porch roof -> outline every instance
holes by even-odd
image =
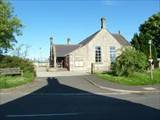
[[[56,49],[56,56],[59,57],[63,57],[67,55],[71,52],[81,46],[79,45],[55,45]]]

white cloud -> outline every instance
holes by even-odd
[[[111,6],[116,5],[116,1],[114,0],[106,0],[102,2],[104,3],[103,4],[107,6]]]

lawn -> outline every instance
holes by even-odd
[[[17,76],[0,76],[0,89],[4,88],[8,88],[15,87],[20,85],[25,84],[34,80],[34,73],[29,72],[25,72],[23,77],[19,75]]]
[[[141,73],[140,72],[134,73],[134,74],[127,77],[125,76],[114,76],[111,72],[105,73],[96,73],[96,76],[105,80],[117,83],[127,85],[149,85],[156,84],[160,84],[160,69],[155,69],[153,73],[153,80],[150,79],[150,74],[149,72],[145,72]]]

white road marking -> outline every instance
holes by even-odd
[[[116,92],[112,92],[108,93],[95,93],[98,95],[126,95],[131,93],[124,93],[120,92],[122,93]]]
[[[91,96],[94,95],[92,96],[97,95],[120,95],[129,94],[131,93],[126,93],[112,92],[105,93],[101,92],[89,93],[31,93],[31,94],[23,92],[19,92],[15,94],[17,94],[19,93],[20,94],[28,94],[32,96],[35,96],[33,95],[38,96]],[[13,93],[0,93],[0,95],[8,95]]]
[[[145,87],[142,89],[147,90],[156,90],[156,88],[150,87]]]
[[[44,117],[57,116],[66,116],[79,115],[83,113],[54,113],[52,114],[30,114],[26,115],[28,114],[24,115],[26,114],[22,115],[6,115],[6,117],[12,118],[15,117],[13,118],[18,117]]]

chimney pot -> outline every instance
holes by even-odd
[[[69,37],[67,40],[67,45],[71,45],[70,44],[71,39]]]
[[[105,17],[102,17],[101,20],[101,29],[106,29],[106,21]]]
[[[50,45],[54,44],[53,43],[53,37],[48,38],[50,39]]]

